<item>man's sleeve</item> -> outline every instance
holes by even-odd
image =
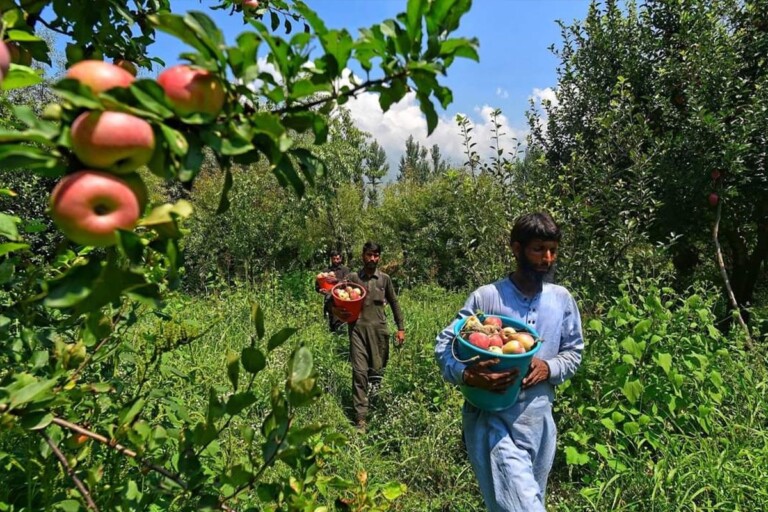
[[[549,382],[554,385],[562,384],[566,380],[571,378],[576,372],[581,362],[584,345],[583,335],[580,314],[576,302],[571,295],[566,303],[561,332],[560,346],[558,355],[551,359],[547,360],[550,370],[550,375]]]
[[[457,385],[463,384],[463,373],[466,365],[455,358],[453,346],[455,336],[454,333],[454,325],[463,318],[473,315],[477,308],[478,300],[478,296],[477,292],[473,292],[467,299],[464,305],[455,318],[436,338],[435,356],[443,378],[448,382]]]
[[[395,292],[391,277],[388,277],[385,288],[385,297],[392,310],[394,319],[398,330],[404,330],[404,323],[402,314],[397,296]]]

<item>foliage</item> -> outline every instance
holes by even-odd
[[[176,201],[152,205],[135,229],[116,232],[116,245],[98,249],[66,243],[53,254],[30,253],[23,232],[35,220],[0,212],[0,301],[0,458],[6,478],[0,506],[12,509],[224,509],[255,506],[271,510],[315,510],[328,489],[355,489],[352,502],[375,510],[402,493],[400,486],[317,476],[322,457],[341,441],[314,422],[296,423],[299,408],[314,402],[320,393],[311,350],[296,345],[284,359],[286,372],[261,383],[268,354],[278,350],[296,331],[291,327],[266,329],[264,310],[249,303],[251,330],[215,364],[184,373],[175,368],[175,356],[214,329],[221,319],[205,318],[193,326],[180,321],[185,301],[167,303],[183,279],[184,220],[192,213],[192,204],[184,198],[199,176],[217,183],[216,201],[204,186],[200,203],[211,211],[226,212],[242,191],[234,178],[244,176],[280,197],[290,188],[300,197],[326,172],[318,150],[331,129],[327,112],[363,90],[378,93],[383,111],[413,90],[432,132],[437,122],[433,101],[447,107],[453,96],[439,81],[456,58],[477,59],[476,40],[451,37],[471,1],[408,1],[406,12],[362,31],[356,39],[345,30],[331,30],[305,3],[271,0],[254,9],[229,0],[213,6],[243,17],[248,29],[229,42],[204,12],[172,13],[168,0],[135,2],[131,8],[113,1],[98,1],[88,8],[63,0],[33,2],[1,0],[0,35],[39,62],[51,65],[51,50],[39,33],[43,26],[65,37],[67,65],[104,56],[129,59],[147,68],[161,61],[147,53],[157,30],[164,31],[191,47],[180,58],[214,75],[221,83],[226,100],[222,113],[187,113],[176,107],[158,82],[148,77],[100,93],[67,76],[51,86],[56,102],[41,110],[22,104],[2,104],[12,115],[0,132],[0,168],[55,179],[86,168],[73,150],[72,123],[84,112],[120,111],[150,123],[156,143],[148,171],[167,181],[166,194]],[[279,239],[265,250],[222,229],[234,252],[246,261],[289,257],[297,241]],[[4,90],[16,90],[42,83],[40,71],[17,61],[2,82]],[[275,223],[272,219],[242,218],[242,211],[226,219],[237,232]],[[348,66],[362,67],[367,77],[344,86],[338,80]],[[211,231],[190,240],[190,247],[212,246]],[[277,74],[264,73],[257,60],[263,54]],[[139,318],[156,318],[159,325],[147,327]],[[253,176],[240,171],[262,161]],[[226,376],[228,381],[209,382],[211,376]],[[2,195],[13,198],[14,192],[3,187]],[[278,182],[265,180],[266,171]]]
[[[559,397],[556,408],[561,416],[562,442],[568,474],[582,482],[581,494],[592,509],[633,510],[637,503],[655,503],[667,506],[689,506],[693,504],[712,510],[751,510],[765,499],[764,493],[757,497],[747,490],[740,491],[704,484],[708,479],[701,480],[693,487],[681,484],[692,481],[691,471],[706,471],[706,463],[689,460],[699,450],[695,440],[701,440],[707,450],[706,457],[724,460],[718,450],[724,450],[734,467],[743,456],[732,445],[736,429],[752,430],[766,419],[763,413],[753,414],[765,380],[764,372],[756,373],[749,367],[739,339],[728,339],[717,330],[711,309],[718,296],[705,288],[683,297],[650,281],[637,280],[622,287],[623,293],[612,302],[604,315],[588,319],[586,336],[589,341],[583,368]],[[632,484],[639,467],[645,467],[651,478],[647,485]],[[755,441],[756,456],[765,457],[765,439],[763,435]],[[750,477],[764,482],[768,475],[759,472]]]
[[[712,277],[710,232],[715,217],[707,197],[723,203],[721,229],[727,253],[729,275],[739,304],[752,303],[755,283],[760,281],[762,263],[768,258],[767,187],[765,164],[765,94],[766,67],[758,49],[766,47],[765,2],[724,0],[671,2],[650,0],[642,3],[593,2],[585,21],[562,25],[562,46],[554,51],[560,61],[556,103],[545,104],[542,112],[531,112],[532,142],[547,161],[532,178],[542,186],[554,187],[555,196],[563,198],[558,208],[575,230],[575,245],[598,274],[610,276],[615,263],[628,258],[635,249],[659,244],[670,245],[680,288],[691,283],[699,266],[707,265]]]

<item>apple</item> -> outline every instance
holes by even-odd
[[[185,116],[195,113],[200,113],[217,116],[223,108],[225,100],[225,91],[222,83],[215,75],[206,70],[197,68],[187,65],[178,65],[165,70],[158,76],[157,81],[162,87],[178,114]]]
[[[12,60],[10,52],[7,46],[4,42],[0,41],[0,82],[7,76],[10,66]]]
[[[469,335],[468,341],[472,344],[482,349],[488,349],[490,345],[490,338],[486,334],[478,332],[474,332]]]
[[[487,316],[483,321],[483,325],[491,325],[496,327],[499,329],[503,328],[502,327],[502,322],[501,318],[494,316]]]
[[[91,88],[92,91],[97,94],[115,87],[128,87],[135,81],[135,77],[128,71],[117,65],[98,60],[84,60],[77,63],[70,67],[66,74],[66,78],[76,79],[81,83]]]
[[[106,111],[92,111],[81,114],[73,123],[71,129],[73,151],[80,161],[91,167],[108,170],[118,174],[126,174],[149,162],[154,152],[155,140],[151,125],[143,119],[126,113]]]
[[[122,58],[118,58],[113,60],[113,64],[118,67],[126,71],[135,77],[138,71],[136,65],[132,62]]]
[[[32,56],[30,52],[26,49],[13,42],[10,41],[6,43],[8,52],[9,52],[11,62],[15,64],[26,66],[30,66],[32,63]]]
[[[67,238],[78,244],[103,247],[114,245],[116,242],[115,229],[132,230],[140,216],[139,201],[130,186],[121,178],[105,172],[93,170],[81,170],[62,178],[52,192],[50,199],[50,213],[55,223]]]
[[[488,349],[488,351],[499,354],[502,354],[503,352],[501,347],[495,346],[490,346]]]
[[[496,346],[500,348],[503,346],[504,342],[501,337],[500,335],[496,334],[489,336],[489,346]]]
[[[517,332],[514,328],[510,327],[505,327],[501,330],[500,335],[501,337],[504,342],[510,341],[516,333]]]
[[[720,170],[716,169],[713,169],[711,172],[711,178],[713,181],[717,181],[721,176],[721,174]]]
[[[714,193],[710,193],[708,197],[708,201],[710,206],[713,207],[717,206],[718,202],[719,202],[719,198],[718,194]]]
[[[523,348],[525,352],[531,349],[535,343],[534,337],[530,334],[526,332],[519,332],[515,334],[513,339],[517,340]]]
[[[255,9],[259,7],[259,0],[242,0],[242,5],[244,8]]]
[[[502,352],[505,354],[517,354],[524,353],[525,349],[522,346],[519,341],[515,340],[511,340],[502,346]]]

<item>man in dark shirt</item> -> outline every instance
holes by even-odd
[[[331,294],[328,290],[322,289],[316,279],[315,284],[316,291],[324,295],[323,315],[328,317],[329,329],[331,333],[339,333],[344,323],[338,318],[332,314],[331,310],[333,302]],[[330,266],[323,270],[323,272],[333,272],[338,281],[343,281],[350,272],[348,268],[342,264],[342,255],[337,251],[334,250],[329,253],[330,259]]]
[[[390,276],[377,269],[381,253],[381,245],[367,241],[362,252],[363,268],[358,272],[352,273],[347,276],[349,282],[358,284],[366,289],[363,308],[358,319],[349,325],[350,353],[353,371],[353,402],[356,426],[363,431],[366,426],[366,418],[369,406],[368,393],[369,382],[374,389],[380,384],[389,356],[389,331],[384,307],[389,304],[397,327],[396,342],[398,346],[404,344],[405,336],[403,318],[396,294]]]

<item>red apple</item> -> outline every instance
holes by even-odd
[[[716,169],[713,169],[711,172],[711,178],[713,181],[717,181],[721,176],[721,174],[720,170]]]
[[[493,346],[502,347],[504,343],[500,335],[496,334],[489,336],[489,346]]]
[[[254,9],[258,8],[259,4],[259,0],[242,0],[242,4],[244,8]]]
[[[719,195],[713,192],[708,197],[708,201],[710,206],[713,207],[717,206],[717,205],[719,201]]]
[[[148,163],[153,155],[155,144],[154,134],[151,125],[143,119],[126,113],[106,111],[107,112],[94,111],[81,114],[73,123],[71,128],[72,148],[79,160],[88,166],[121,174],[129,173],[139,167]]]
[[[132,62],[122,58],[118,58],[113,60],[113,64],[118,67],[126,71],[135,77],[138,71],[136,65]]]
[[[164,71],[158,76],[157,81],[162,87],[178,114],[185,116],[195,113],[200,113],[217,116],[223,108],[225,99],[224,87],[218,77],[208,71],[186,65],[177,65]]]
[[[6,44],[0,40],[0,82],[7,76],[10,66],[12,60],[11,55]]]
[[[468,341],[472,344],[482,349],[488,349],[490,345],[490,338],[486,334],[478,332],[474,332],[469,335]]]
[[[50,200],[50,213],[55,223],[67,238],[78,244],[104,247],[116,244],[115,229],[132,230],[140,216],[139,203],[132,189],[125,181],[114,175],[100,171],[82,170],[63,177],[53,190]]]
[[[502,322],[501,318],[493,316],[487,316],[483,321],[483,325],[492,325],[498,327],[500,330],[502,327]]]
[[[99,93],[115,87],[129,87],[135,80],[135,76],[117,65],[98,60],[85,60],[77,63],[70,67],[66,74],[67,78],[75,79],[92,89],[94,93]]]

